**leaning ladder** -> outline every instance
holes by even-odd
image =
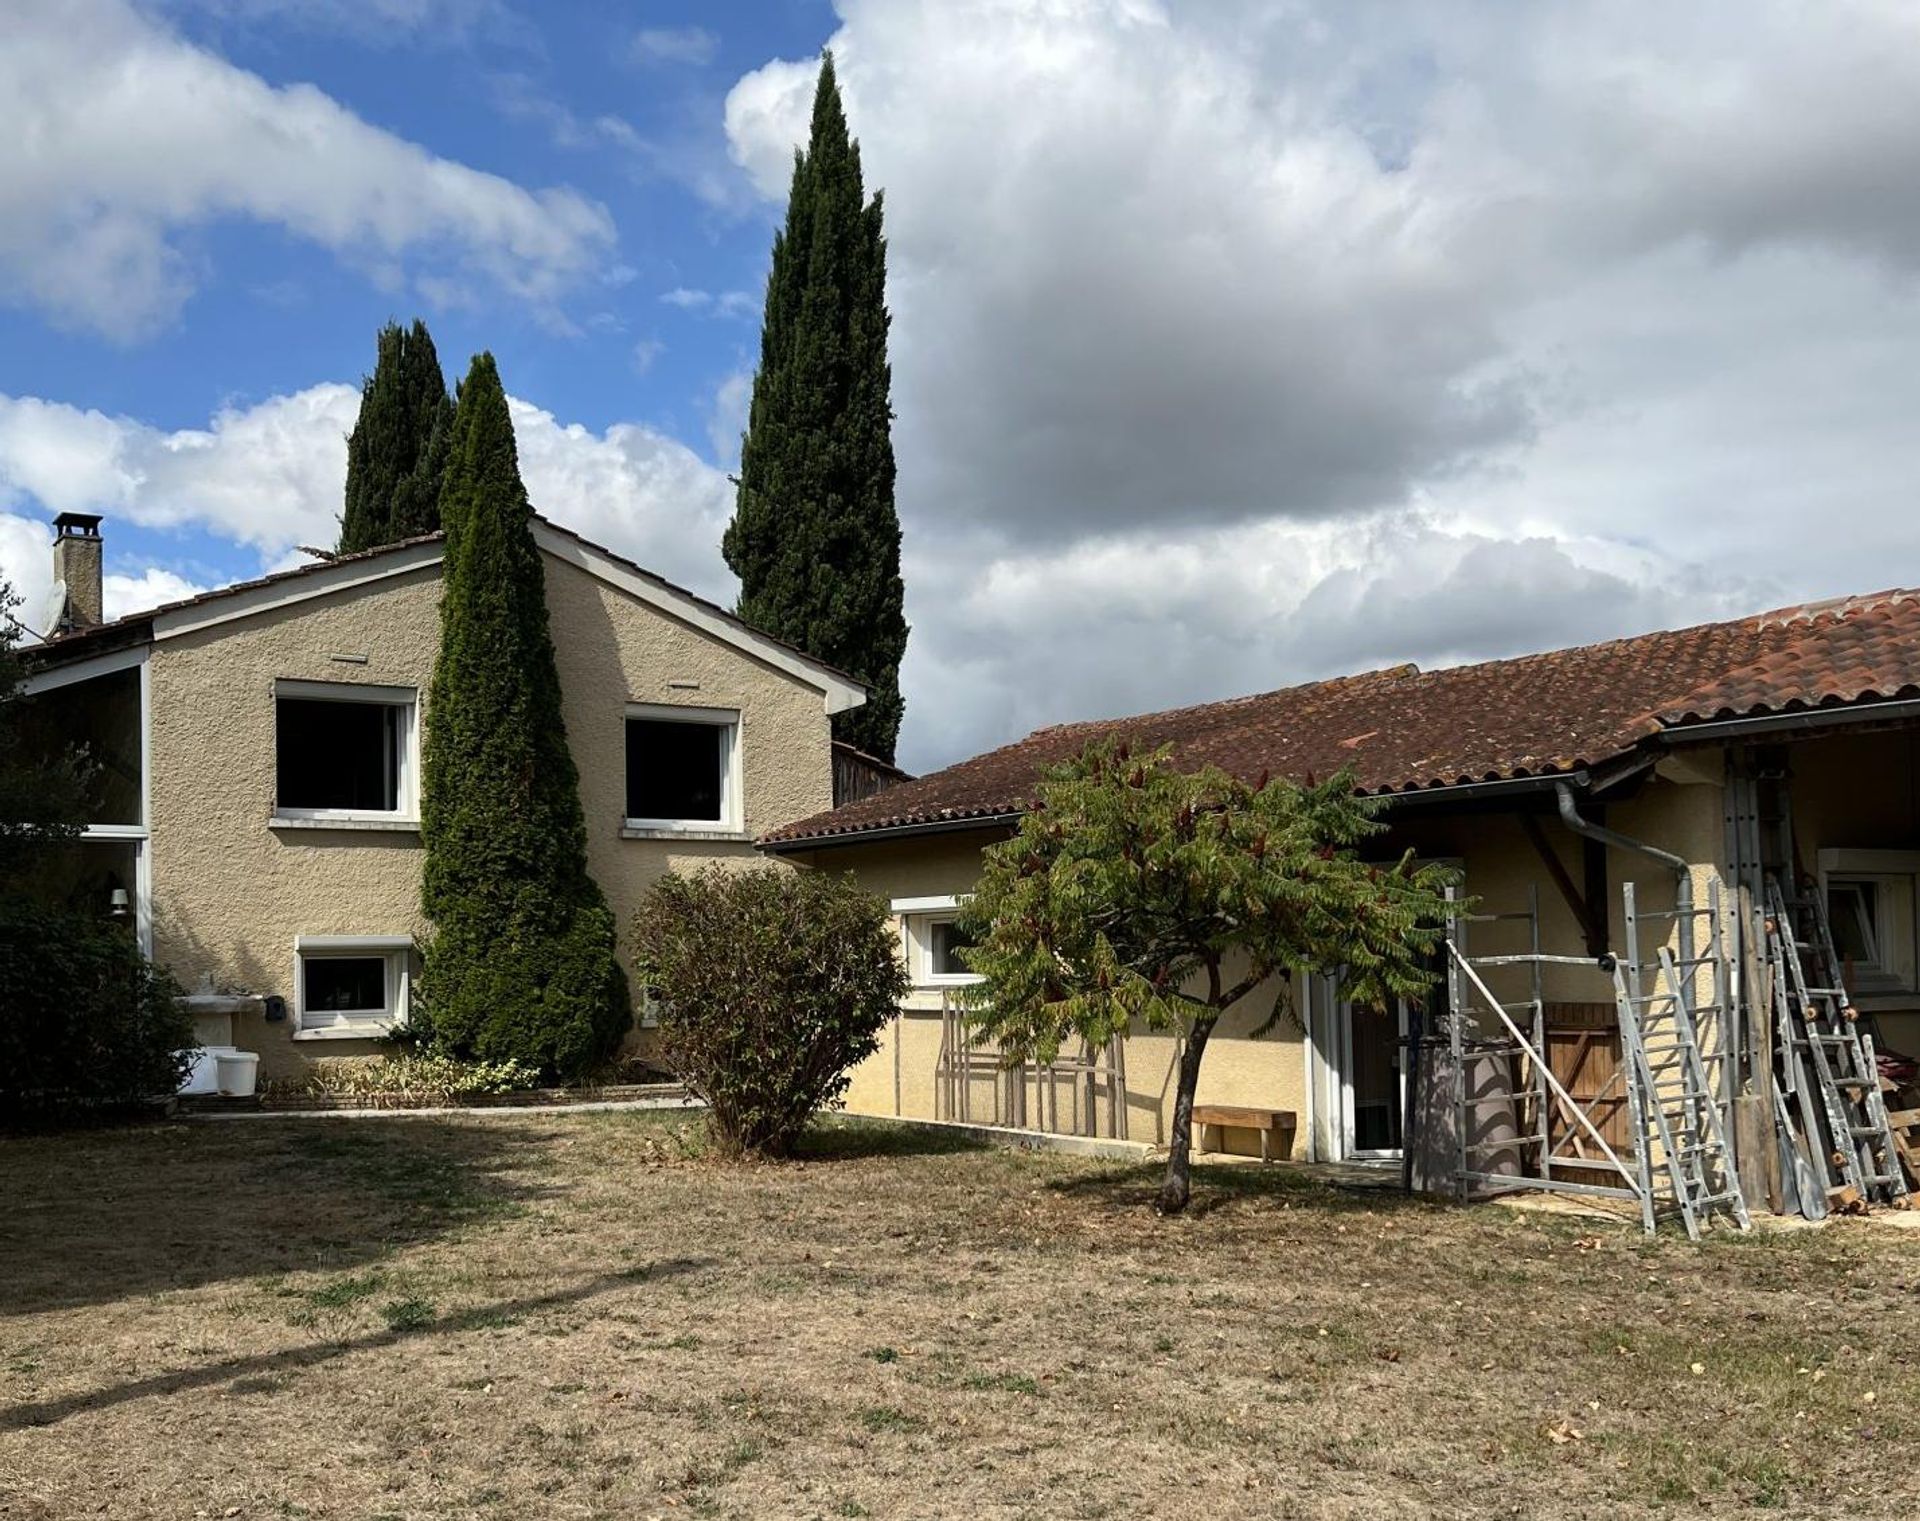
[[[1824,904],[1817,894],[1787,897],[1777,876],[1766,878],[1768,955],[1781,1054],[1809,1150],[1825,1178],[1828,1199],[1837,1207],[1874,1201],[1895,1202],[1909,1195],[1880,1089],[1872,1038],[1859,1028],[1858,1016],[1844,988]]]
[[[1675,1203],[1690,1239],[1699,1240],[1702,1224],[1723,1206],[1742,1230],[1750,1229],[1751,1221],[1730,1152],[1717,1098],[1703,1054],[1689,988],[1671,951],[1661,947],[1652,992],[1638,992],[1639,971],[1616,959],[1612,971],[1623,1052],[1638,1099],[1640,1157],[1650,1163],[1657,1148]]]

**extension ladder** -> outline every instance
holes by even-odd
[[[1766,877],[1768,958],[1784,1085],[1799,1110],[1800,1130],[1824,1181],[1827,1198],[1836,1207],[1903,1200],[1909,1195],[1881,1092],[1872,1038],[1859,1028],[1858,1014],[1846,992],[1823,901],[1816,893],[1787,897],[1777,876]]]

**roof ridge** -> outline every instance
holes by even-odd
[[[1757,629],[1803,621],[1811,623],[1823,617],[1843,618],[1852,614],[1900,604],[1920,598],[1920,588],[1889,588],[1875,592],[1836,596],[1783,607],[1752,615],[1751,621]]]

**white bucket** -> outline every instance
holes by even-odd
[[[198,1047],[186,1051],[191,1063],[178,1090],[179,1094],[189,1096],[212,1095],[218,1090],[218,1075],[215,1051],[205,1047]]]
[[[259,1057],[257,1053],[228,1049],[215,1052],[218,1091],[224,1097],[248,1097],[255,1093]]]

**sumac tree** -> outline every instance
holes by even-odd
[[[1357,848],[1381,830],[1378,801],[1357,796],[1345,772],[1314,786],[1277,778],[1252,785],[1216,768],[1183,772],[1166,749],[1139,754],[1109,742],[1047,772],[1015,835],[987,849],[982,879],[961,920],[976,944],[961,956],[985,981],[969,991],[969,1021],[1013,1059],[1053,1060],[1066,1036],[1078,1035],[1095,1047],[1140,1028],[1183,1035],[1166,1177],[1157,1204],[1163,1213],[1178,1212],[1188,1203],[1191,1113],[1207,1042],[1223,1014],[1256,994],[1273,997],[1276,1017],[1286,1005],[1293,973],[1337,974],[1356,1003],[1421,997],[1432,982],[1426,967],[1444,923],[1451,870],[1406,859],[1387,866],[1363,860]]]

